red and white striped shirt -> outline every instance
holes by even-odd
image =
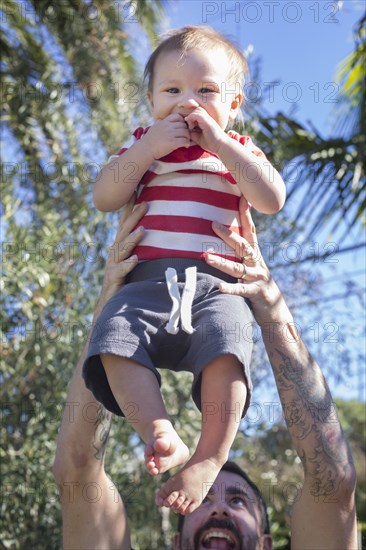
[[[236,260],[233,251],[216,236],[211,227],[212,221],[217,221],[240,234],[239,203],[241,192],[232,175],[218,157],[195,144],[188,148],[178,148],[167,155],[155,161],[144,175],[138,186],[136,204],[146,201],[150,209],[138,224],[144,226],[145,232],[143,239],[134,250],[140,261],[164,258],[189,258],[202,259],[205,252],[220,254],[226,258]],[[232,130],[227,135],[239,142],[257,156],[264,156],[263,152],[254,144],[249,136],[242,136]],[[137,128],[131,138],[114,157],[121,155],[136,141],[142,138],[150,128]]]

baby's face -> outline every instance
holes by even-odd
[[[177,113],[186,116],[199,106],[206,110],[209,115],[217,122],[222,129],[226,128],[230,119],[234,119],[239,109],[242,98],[239,84],[228,83],[229,61],[223,48],[217,48],[208,52],[201,50],[190,50],[184,55],[179,51],[164,52],[160,54],[155,64],[152,89],[149,93],[149,98],[153,114],[154,120],[163,119],[172,114]]]

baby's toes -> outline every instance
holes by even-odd
[[[165,498],[163,505],[167,507],[172,507],[172,506],[176,501],[179,498],[180,494],[178,491],[173,491],[169,496]]]
[[[147,469],[150,474],[150,475],[155,476],[159,475],[159,471],[157,467],[156,468],[155,463],[151,463],[146,465]]]
[[[177,512],[180,514],[184,514],[184,516],[187,512],[187,508],[188,509],[191,503],[192,502],[188,499],[185,499],[183,502],[176,511]]]
[[[186,515],[191,514],[199,505],[199,503],[191,502],[192,501],[187,501],[187,506],[185,506],[184,511],[179,513],[183,513]]]
[[[186,497],[184,494],[180,494],[177,499],[172,503],[171,508],[175,511],[180,511],[181,506],[185,503],[186,499]],[[189,500],[188,503],[189,505]]]
[[[148,443],[147,445],[146,443],[144,450],[145,460],[149,459],[150,457],[154,455],[154,448],[152,444]]]

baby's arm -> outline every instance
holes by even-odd
[[[279,211],[283,207],[286,196],[286,192],[285,185],[279,173],[265,157],[259,157],[253,153],[247,148],[237,141],[231,138],[225,134],[225,139],[221,143],[217,153],[219,157],[234,177],[242,193],[248,201],[257,210],[266,214],[272,214]]]
[[[258,157],[240,143],[230,137],[222,129],[203,108],[199,107],[189,114],[185,119],[191,131],[191,140],[207,150],[217,155],[231,173],[248,202],[258,211],[268,214],[275,213],[281,209],[285,201],[285,185],[280,175],[266,158]]]
[[[94,204],[99,210],[108,212],[117,210],[126,204],[133,194],[143,176],[153,162],[180,147],[188,147],[190,143],[189,132],[182,116],[178,114],[172,114],[162,120],[158,120],[149,128],[148,132],[121,155],[113,158],[103,167],[94,184],[93,193]]]

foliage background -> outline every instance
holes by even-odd
[[[59,498],[51,472],[57,434],[66,397],[67,386],[86,337],[100,283],[105,257],[105,244],[110,241],[117,217],[100,215],[91,207],[90,182],[107,156],[126,138],[137,117],[148,120],[140,100],[142,93],[139,70],[134,57],[136,39],[147,44],[161,24],[164,2],[145,0],[126,2],[67,0],[57,4],[45,0],[18,2],[7,0],[2,3],[2,134],[5,146],[2,168],[2,231],[1,362],[1,517],[0,548],[29,548],[57,548],[61,547]],[[344,63],[340,77],[343,84],[346,123],[340,124],[334,139],[325,140],[282,112],[270,117],[260,103],[250,107],[251,133],[275,165],[296,162],[302,164],[301,177],[289,192],[306,191],[313,177],[332,176],[333,188],[321,188],[313,203],[325,198],[312,226],[315,232],[320,219],[337,223],[352,200],[354,216],[359,216],[364,203],[365,107],[365,33],[363,19],[356,34],[355,50]],[[254,384],[264,389],[266,402],[271,403],[275,416],[263,415],[259,419],[243,423],[232,455],[247,469],[266,495],[277,549],[288,546],[288,514],[301,479],[301,469],[281,419],[280,410],[265,355],[259,341],[254,362]],[[169,548],[174,518],[165,517],[151,504],[158,481],[147,477],[141,464],[141,444],[123,421],[114,423],[107,456],[107,470],[125,498],[134,533],[134,548]],[[302,315],[302,302],[314,304],[306,313],[307,326],[328,320],[329,310],[321,301],[321,277],[316,269],[294,262],[279,262],[268,253],[267,258],[296,313]],[[199,430],[200,419],[190,400],[190,375],[175,377],[166,372],[163,387],[168,408],[185,440],[193,445]],[[360,520],[366,522],[364,413],[362,403],[338,400],[337,406],[353,450],[359,475],[358,507]],[[280,214],[275,221],[258,216],[256,220],[263,242],[286,243],[291,236],[301,234],[304,218]],[[345,330],[341,341],[324,351],[318,361],[332,380],[345,380],[351,361]],[[360,288],[350,288],[347,294],[353,309],[348,320],[357,324]],[[252,62],[252,75],[260,80],[256,65]]]

